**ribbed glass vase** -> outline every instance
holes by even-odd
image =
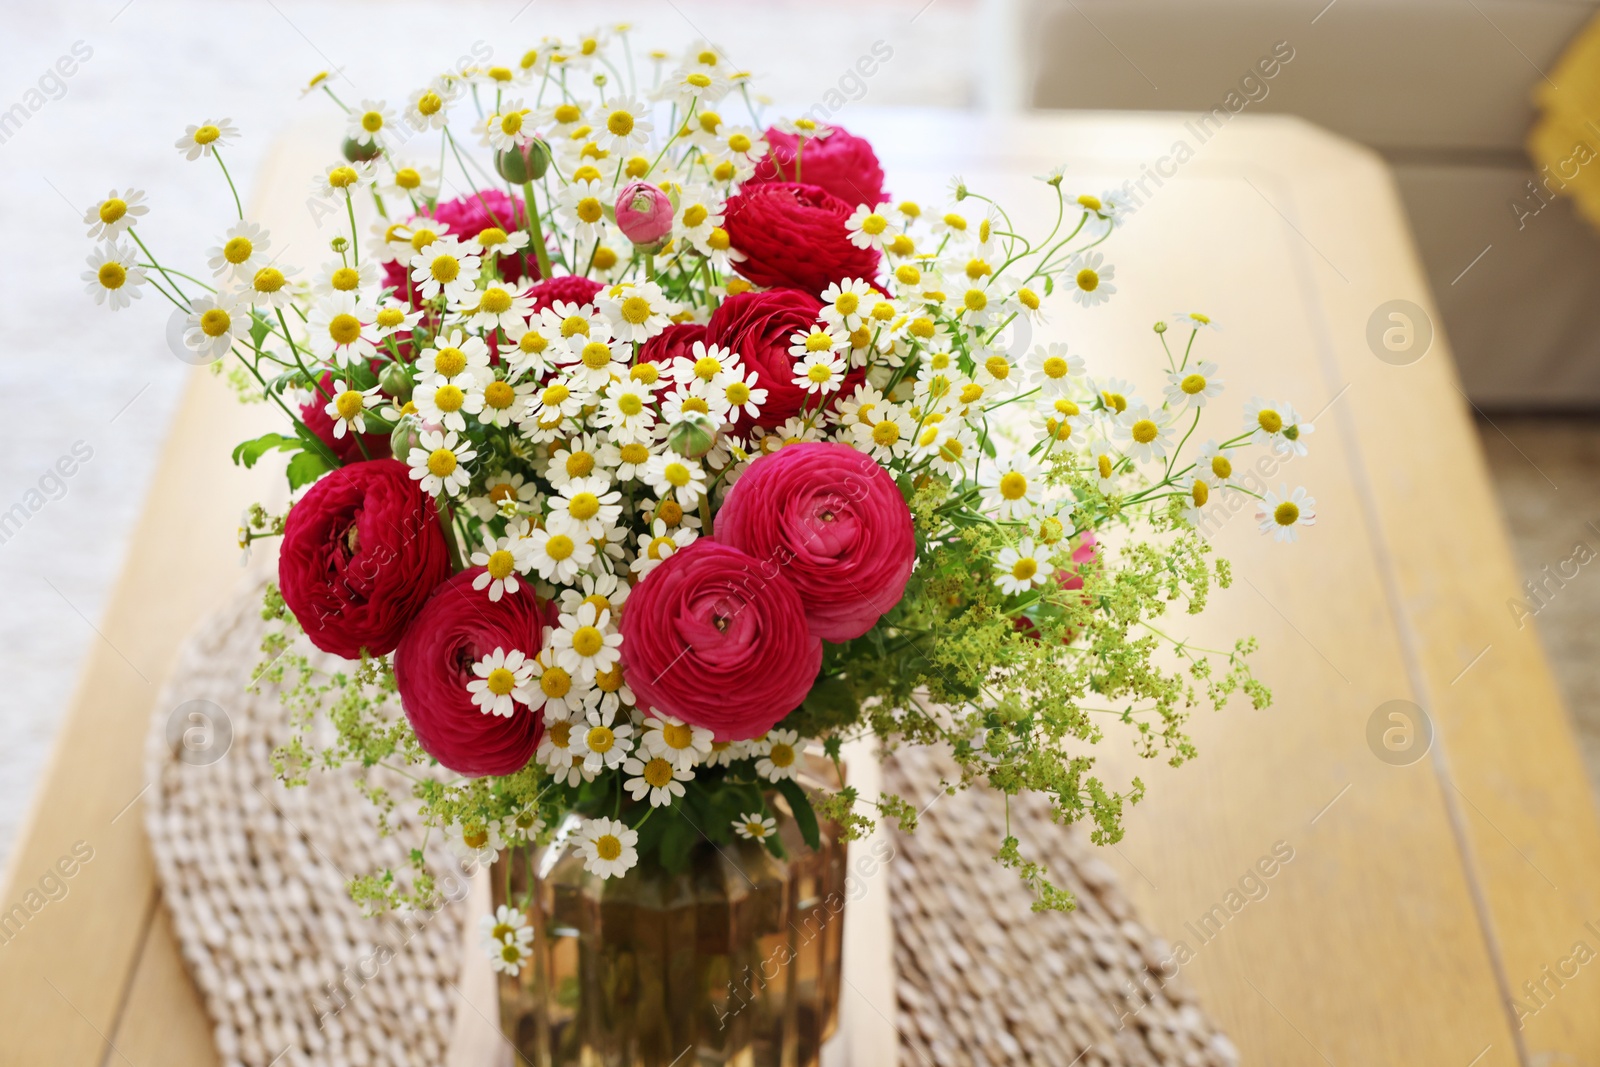
[[[544,850],[521,848],[505,851],[493,870],[494,903],[525,909],[535,932],[533,955],[517,976],[499,975],[501,1029],[525,1060],[536,1067],[812,1067],[837,1024],[845,892],[846,847],[824,829],[820,849],[809,850],[781,801],[773,798],[787,860],[779,860],[753,840],[718,846],[701,837],[684,872],[671,875],[654,862],[642,862],[623,877],[603,880],[585,871],[581,852],[566,834]]]

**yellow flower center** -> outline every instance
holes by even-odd
[[[360,277],[358,270],[346,267],[340,267],[333,272],[330,278],[331,288],[337,291],[352,291],[359,287]]]
[[[759,839],[764,838],[767,833],[764,823],[756,821],[747,821],[744,825],[745,831],[752,837]]]
[[[753,144],[750,138],[742,132],[733,134],[730,136],[727,143],[730,150],[736,153],[747,153],[752,149]]]
[[[621,855],[622,847],[620,840],[613,835],[608,834],[599,836],[595,843],[596,854],[601,860],[608,861],[616,860]]]
[[[1158,435],[1158,428],[1154,420],[1142,419],[1134,422],[1131,428],[1131,436],[1134,441],[1141,444],[1148,444],[1156,439]]]
[[[872,434],[873,441],[880,446],[888,447],[898,443],[901,437],[901,430],[898,424],[892,420],[884,420],[879,422],[873,427]]]
[[[748,403],[751,397],[751,391],[748,385],[741,381],[734,381],[725,388],[725,399],[733,406],[737,407]]]
[[[664,723],[660,731],[663,740],[670,748],[680,751],[690,748],[693,743],[693,730],[691,726],[684,724]]]
[[[480,299],[480,310],[498,315],[507,312],[512,306],[513,298],[505,289],[497,287],[491,287],[484,292]]]
[[[504,382],[490,382],[483,392],[483,403],[498,411],[505,411],[517,398],[517,390],[513,389]]]
[[[457,386],[447,384],[438,388],[435,393],[434,402],[440,411],[448,413],[458,411],[463,405],[465,398],[463,391]]]
[[[1274,521],[1281,526],[1291,526],[1296,523],[1300,515],[1300,508],[1291,501],[1284,501],[1277,506],[1274,512]]]
[[[569,747],[570,743],[572,724],[565,721],[557,721],[548,727],[548,734],[553,746],[564,749]],[[553,667],[546,671],[541,680],[541,687],[547,696],[559,697],[565,694],[567,689],[563,688],[558,692],[552,692],[555,684],[547,684],[546,680],[558,672],[565,677],[565,672],[559,668]]]
[[[542,403],[548,407],[558,407],[567,401],[570,397],[570,390],[564,385],[560,383],[554,383],[546,388],[542,394]]]
[[[630,371],[630,378],[648,385],[656,382],[659,378],[660,370],[656,364],[647,361],[636,364]]]
[[[477,239],[480,245],[486,248],[490,248],[507,242],[508,236],[505,231],[497,227],[487,227],[479,233]]]
[[[550,666],[542,673],[539,682],[541,690],[546,697],[557,699],[564,697],[571,689],[572,682],[570,674],[559,666]],[[570,724],[559,723],[551,727],[556,742],[560,747],[566,747],[570,738]]]
[[[709,87],[712,83],[711,77],[699,72],[694,72],[687,76],[685,80],[689,86],[699,89],[703,89]]]
[[[397,187],[411,191],[419,189],[421,185],[421,176],[417,170],[408,167],[401,168],[395,173],[394,180]]]
[[[576,205],[575,212],[580,221],[587,224],[593,224],[599,222],[603,216],[603,207],[597,198],[587,197],[579,200]]]
[[[591,626],[581,626],[573,633],[573,650],[583,657],[591,657],[600,651],[604,645],[603,636],[598,628]]]
[[[542,353],[548,345],[548,341],[543,335],[533,331],[529,331],[522,336],[518,343],[519,349],[525,353],[530,354]]]
[[[966,220],[958,214],[951,213],[943,216],[943,222],[950,229],[958,231],[965,231],[968,225]]]
[[[1232,467],[1231,462],[1227,457],[1220,455],[1212,456],[1211,464],[1211,468],[1215,476],[1221,479],[1226,479],[1230,477],[1232,473]]]
[[[642,297],[634,296],[626,299],[621,304],[620,311],[624,320],[633,325],[639,325],[647,321],[651,315],[652,311],[649,301]]]
[[[548,538],[545,547],[545,552],[548,557],[559,562],[570,557],[575,549],[575,544],[571,538],[563,534],[556,534]]]
[[[359,338],[361,328],[361,324],[356,317],[348,313],[341,313],[332,317],[329,323],[328,329],[330,337],[338,345],[343,346],[351,344]]]
[[[1030,289],[1026,288],[1020,288],[1017,293],[1017,297],[1020,303],[1026,308],[1031,311],[1037,311],[1041,305],[1041,301],[1037,293]]]
[[[216,338],[227,334],[231,328],[231,318],[227,312],[219,308],[211,308],[201,314],[199,321],[200,329],[209,337]]]
[[[452,255],[440,255],[434,259],[430,267],[431,276],[437,281],[443,283],[453,282],[460,275],[460,262]]]
[[[1027,478],[1019,472],[1012,471],[1005,474],[999,480],[998,487],[1004,499],[1013,501],[1021,499],[1026,495],[1028,484]]]
[[[273,293],[279,291],[286,283],[286,277],[280,270],[274,267],[264,267],[257,271],[254,277],[252,285],[257,292],[266,293]]]
[[[502,696],[510,694],[515,687],[516,683],[515,675],[509,670],[502,667],[491,670],[486,680],[488,690],[496,696]]]
[[[403,324],[405,317],[405,312],[399,308],[388,307],[379,310],[375,320],[378,327],[392,329]]]
[[[649,456],[648,448],[644,445],[636,442],[630,442],[622,446],[619,451],[621,460],[625,463],[632,465],[636,465],[647,461]],[[637,397],[632,397],[632,393],[623,399],[632,398],[637,405]]]
[[[454,377],[462,372],[467,364],[466,356],[460,349],[453,347],[446,347],[436,351],[434,358],[434,368],[437,373],[447,378]]]
[[[1281,432],[1283,426],[1283,419],[1279,413],[1271,409],[1262,409],[1257,416],[1258,425],[1269,434]]]
[[[987,295],[980,290],[974,289],[966,291],[962,302],[968,311],[980,311],[986,309],[988,302]]]
[[[590,328],[589,319],[581,314],[573,314],[564,319],[561,325],[561,332],[564,337],[569,338],[579,334],[587,336]]]
[[[599,512],[600,502],[597,496],[590,492],[580,492],[571,498],[568,508],[570,516],[584,522],[593,517]]]
[[[609,751],[615,743],[615,734],[611,728],[604,726],[594,726],[587,732],[586,743],[591,751],[603,754]]]
[[[629,392],[621,395],[617,401],[617,408],[625,417],[632,417],[640,414],[643,409],[643,401],[637,394]],[[629,461],[632,462],[642,462],[642,460]]]
[[[1099,286],[1099,274],[1092,269],[1084,268],[1077,273],[1076,280],[1077,284],[1080,289],[1087,292],[1093,292]]]
[[[443,99],[436,93],[430,90],[422,93],[419,97],[416,104],[417,111],[424,116],[431,116],[440,112],[443,107]]]
[[[723,122],[721,115],[709,109],[701,112],[698,118],[699,125],[704,132],[714,134]]]
[[[585,345],[581,354],[581,360],[585,367],[591,370],[600,370],[609,366],[612,360],[612,350],[605,342],[594,341]]]
[[[709,216],[708,210],[702,205],[694,204],[686,209],[683,216],[683,225],[687,228],[694,228],[703,224]]]
[[[773,743],[768,757],[774,766],[780,768],[787,768],[795,762],[796,754],[794,749],[791,745],[783,743]]]
[[[457,466],[457,459],[453,451],[446,448],[440,448],[434,450],[429,456],[427,463],[428,469],[432,475],[442,478],[447,477],[455,471]]]
[[[1204,391],[1207,385],[1207,380],[1203,375],[1197,373],[1187,375],[1181,380],[1180,387],[1185,394],[1195,395]]]
[[[202,145],[208,145],[218,140],[221,134],[219,127],[209,124],[198,127],[193,136],[195,143]]]
[[[577,122],[581,117],[581,110],[574,104],[561,104],[554,110],[554,117],[556,122],[565,125]]]
[[[468,847],[476,849],[484,847],[488,843],[489,837],[486,829],[476,829],[463,832],[463,841]]]
[[[1102,479],[1110,479],[1112,472],[1112,464],[1108,455],[1103,454],[1098,457],[1097,464],[1097,468],[1099,475]]]
[[[831,336],[822,332],[813,332],[805,339],[805,347],[808,352],[815,352],[830,351],[835,345]]]
[[[492,579],[503,580],[512,574],[515,569],[515,558],[511,552],[500,548],[489,555],[486,568]]]
[[[642,775],[646,782],[653,787],[658,788],[664,787],[673,780],[674,774],[672,765],[662,757],[654,757],[646,765]]]
[[[682,507],[675,501],[669,499],[661,502],[656,510],[656,518],[660,519],[666,526],[671,527],[677,526],[681,522],[683,515]]]
[[[1121,394],[1109,392],[1102,392],[1102,399],[1106,407],[1111,410],[1120,413],[1127,409],[1127,399]]]
[[[622,687],[624,680],[622,669],[620,663],[608,671],[600,671],[596,673],[596,686],[604,692],[615,693]],[[603,596],[599,599],[604,600]]]
[[[610,114],[606,121],[607,128],[614,136],[625,137],[634,131],[635,119],[631,114],[623,109]]]
[[[936,326],[932,320],[925,318],[919,318],[912,321],[908,327],[908,332],[924,341],[933,338],[936,332]]]
[[[831,381],[833,377],[833,372],[830,366],[824,363],[818,363],[810,366],[807,372],[807,376],[810,382],[820,385]]]
[[[98,211],[98,216],[102,223],[109,225],[116,222],[125,216],[127,209],[126,202],[118,198],[111,198],[101,204]]]
[[[690,483],[692,479],[692,474],[687,466],[678,462],[669,462],[663,469],[663,478],[675,488],[682,488]]]
[[[98,281],[105,289],[114,290],[119,288],[125,284],[127,277],[127,271],[121,264],[113,261],[107,261],[100,266],[97,272]]]
[[[414,231],[410,240],[411,245],[414,251],[421,252],[437,240],[438,236],[436,232],[430,229],[422,228]]]
[[[376,111],[368,111],[363,114],[360,121],[363,129],[369,133],[376,133],[383,127],[384,123],[383,115]]]
[[[501,115],[499,125],[502,133],[508,136],[516,136],[520,131],[523,124],[523,113],[514,111]]]
[[[1204,506],[1207,502],[1209,498],[1209,489],[1205,482],[1201,481],[1196,481],[1193,486],[1191,494],[1193,502],[1196,507]]]
[[[1037,572],[1038,568],[1036,560],[1025,557],[1017,560],[1011,571],[1013,577],[1018,580],[1025,581],[1031,580]]]
[[[602,245],[593,253],[593,264],[596,270],[605,271],[615,266],[618,261],[618,257],[615,251]]]
[[[352,167],[346,166],[339,166],[332,169],[328,176],[328,182],[331,187],[339,189],[347,189],[357,184],[360,177],[359,172]]]
[[[707,401],[699,397],[688,397],[683,400],[681,404],[681,411],[688,412],[697,412],[709,414],[709,407]]]
[[[888,220],[876,213],[871,213],[862,220],[860,228],[864,232],[872,236],[882,235],[888,228]]]
[[[354,390],[346,390],[338,395],[335,399],[335,407],[340,418],[346,421],[352,420],[364,411],[365,405],[365,398],[362,393]]]

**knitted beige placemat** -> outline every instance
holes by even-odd
[[[190,637],[159,703],[150,738],[146,826],[182,950],[215,1024],[216,1043],[226,1067],[441,1065],[446,1062],[457,1008],[476,994],[461,991],[462,922],[470,907],[451,902],[436,913],[376,920],[364,917],[346,894],[349,877],[384,867],[400,870],[421,828],[397,809],[395,837],[377,837],[370,808],[346,772],[313,772],[309,786],[287,790],[272,777],[271,751],[289,735],[288,717],[274,690],[246,691],[265,632],[256,586]],[[1042,803],[1013,800],[1012,829],[1049,865],[1054,882],[1076,893],[1080,908],[1072,914],[1033,914],[1027,892],[990,856],[1005,830],[1001,798],[981,789],[942,798],[926,812],[916,835],[895,835],[896,858],[889,864],[903,1065],[1168,1065],[1230,1067],[1238,1062],[1231,1044],[1195,1004],[1180,979],[1159,979],[1165,945],[1139,922],[1112,874],[1077,835],[1052,825]],[[905,751],[885,764],[885,786],[909,798],[933,797],[954,766],[927,751]],[[442,871],[453,862],[448,853],[430,848],[430,860]],[[404,782],[388,783],[404,797]]]
[[[293,1065],[412,1065],[436,1067],[443,1062],[458,999],[451,987],[459,972],[463,907],[448,904],[436,912],[375,920],[364,917],[346,892],[349,878],[385,867],[405,870],[408,845],[422,839],[418,826],[397,810],[398,835],[381,839],[374,830],[373,810],[345,772],[311,772],[309,786],[289,790],[273,778],[271,750],[289,736],[288,716],[273,690],[247,692],[246,685],[261,658],[260,587],[250,589],[189,637],[158,705],[149,740],[146,826],[182,952],[214,1022],[216,1044],[226,1067],[289,1067]],[[451,858],[430,849],[430,857],[442,871]],[[406,783],[395,775],[395,795],[407,796]]]
[[[1233,1067],[1239,1060],[1233,1045],[1200,1008],[1170,960],[1167,944],[1137,920],[1112,871],[1097,858],[1082,833],[1054,825],[1043,800],[1024,796],[1011,800],[1010,828],[1030,854],[1047,864],[1052,882],[1077,896],[1076,912],[1031,912],[1032,898],[1012,871],[1000,867],[992,855],[1007,832],[1004,799],[994,791],[978,788],[939,798],[924,813],[914,834],[897,834],[890,869],[902,1067],[912,1064],[1028,1065]],[[884,764],[885,789],[922,804],[937,796],[941,780],[958,781],[954,761],[927,750],[902,749]]]

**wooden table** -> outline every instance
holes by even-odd
[[[1278,695],[1271,710],[1202,713],[1191,724],[1203,755],[1179,771],[1137,762],[1112,739],[1103,766],[1114,776],[1143,773],[1151,796],[1128,817],[1129,837],[1105,857],[1121,871],[1147,922],[1195,954],[1184,971],[1250,1063],[1557,1067],[1600,1062],[1600,963],[1572,970],[1576,942],[1600,950],[1600,823],[1534,627],[1519,628],[1506,602],[1519,595],[1516,573],[1443,336],[1418,362],[1378,359],[1368,341],[1369,320],[1392,299],[1433,308],[1389,175],[1373,155],[1293,119],[1241,116],[1204,144],[1180,116],[1065,114],[986,123],[962,115],[859,112],[838,119],[876,138],[895,192],[933,199],[951,171],[1009,203],[1041,203],[1029,178],[1066,159],[1071,186],[1095,192],[1146,172],[1148,196],[1106,251],[1117,267],[1118,297],[1093,315],[1060,305],[1052,329],[1089,355],[1091,366],[1134,376],[1155,318],[1202,309],[1226,326],[1204,343],[1231,383],[1220,420],[1229,426],[1251,391],[1288,398],[1317,417],[1311,455],[1273,478],[1311,486],[1321,518],[1297,547],[1272,545],[1243,513],[1217,531],[1215,545],[1236,563],[1235,588],[1217,596],[1200,634],[1259,634],[1258,671]],[[141,826],[142,753],[156,693],[181,635],[224,598],[239,571],[231,534],[243,504],[269,494],[264,475],[233,469],[228,446],[272,422],[268,411],[237,409],[215,377],[197,372],[177,415],[127,565],[102,625],[32,817],[13,854],[0,906],[11,908],[80,840],[94,855],[0,952],[0,1065],[215,1064],[203,1009],[178,957]],[[257,214],[275,228],[303,231],[305,172],[321,155],[291,141],[256,181]],[[1432,748],[1416,762],[1379,759],[1367,738],[1373,713],[1393,699],[1421,705],[1433,727]],[[1294,850],[1258,899],[1231,910],[1229,894],[1275,846]]]

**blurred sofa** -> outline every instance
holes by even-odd
[[[1020,37],[1027,55],[1025,96],[1036,107],[1207,111],[1232,90],[1253,96],[1249,111],[1294,113],[1377,150],[1392,165],[1465,385],[1476,404],[1493,409],[1600,408],[1600,237],[1533,167],[1524,147],[1534,119],[1533,92],[1547,81],[1564,47],[1596,13],[1600,0],[1165,0],[1019,0]],[[1269,80],[1240,84],[1279,42],[1287,42],[1294,56]]]

